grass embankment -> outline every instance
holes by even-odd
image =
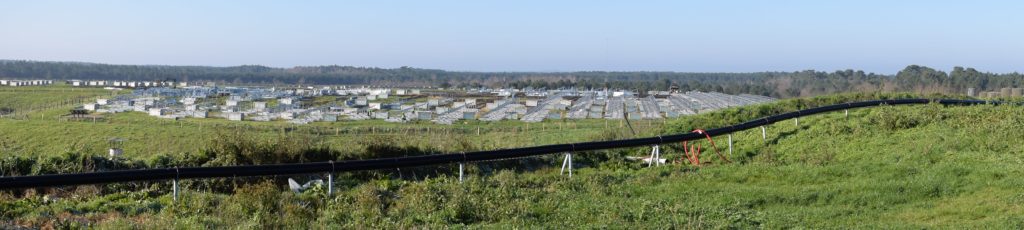
[[[381,177],[369,180],[342,175],[335,195],[327,196],[321,188],[298,194],[282,190],[283,184],[258,183],[242,185],[233,193],[186,190],[179,204],[172,203],[165,183],[143,189],[105,194],[85,185],[53,201],[38,195],[0,199],[3,217],[30,224],[75,225],[90,223],[103,227],[238,227],[301,228],[331,226],[358,228],[398,228],[429,225],[467,225],[481,227],[536,226],[571,226],[653,228],[797,228],[1024,228],[1024,196],[1019,196],[1024,178],[1016,176],[1024,172],[1024,136],[1019,135],[1024,126],[1024,107],[996,106],[947,107],[934,105],[894,106],[851,110],[848,118],[840,112],[801,118],[797,127],[791,119],[768,126],[768,140],[762,140],[758,129],[734,133],[733,164],[723,164],[706,151],[704,160],[716,162],[700,167],[673,165],[651,168],[621,161],[621,156],[646,154],[645,148],[577,154],[578,170],[572,179],[558,175],[558,157],[547,158],[547,166],[521,172],[503,171],[480,173],[489,163],[470,164],[469,180],[461,184],[450,167],[430,178],[415,180]],[[747,107],[682,118],[672,122],[666,132],[688,131],[694,128],[713,128],[718,124],[838,100],[858,100],[863,98],[836,97],[807,100],[788,100],[769,105]],[[666,149],[666,156],[678,159],[678,144]],[[724,136],[715,140],[724,152]]]

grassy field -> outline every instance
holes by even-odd
[[[80,103],[66,103],[70,101],[90,101],[98,96],[111,95],[110,91],[94,88],[75,88],[60,86],[42,87],[0,88],[0,106],[9,105],[19,108],[35,108],[19,113],[27,116],[0,120],[0,156],[52,156],[70,152],[103,155],[110,146],[109,140],[113,138],[124,139],[125,158],[145,159],[155,156],[193,154],[201,152],[211,141],[221,136],[240,133],[271,139],[300,136],[314,140],[319,144],[340,150],[363,149],[360,141],[369,137],[435,151],[461,151],[504,148],[574,142],[621,136],[633,136],[622,121],[585,120],[548,121],[540,123],[526,123],[515,121],[490,122],[470,121],[449,125],[439,125],[428,122],[406,123],[392,123],[379,120],[324,122],[302,125],[290,124],[284,121],[262,122],[237,122],[218,118],[171,120],[152,117],[140,112],[106,114],[102,120],[66,121],[58,118]],[[661,130],[665,120],[632,122],[638,134],[653,134]]]
[[[641,148],[579,153],[574,177],[559,176],[557,155],[509,168],[487,171],[500,162],[470,163],[468,180],[460,183],[452,166],[428,168],[436,173],[418,177],[400,176],[393,170],[383,170],[369,178],[353,174],[339,174],[338,193],[328,196],[321,187],[298,194],[286,190],[278,177],[259,182],[237,184],[233,192],[220,192],[202,184],[203,180],[186,181],[181,202],[172,202],[167,183],[155,183],[118,190],[109,186],[82,186],[48,191],[22,192],[0,195],[0,214],[12,225],[55,226],[88,226],[104,228],[333,228],[395,228],[463,226],[493,228],[530,227],[661,228],[1024,228],[1024,196],[1020,195],[1024,178],[1017,176],[1024,172],[1024,136],[1024,107],[914,105],[851,110],[848,118],[841,112],[801,118],[798,127],[791,119],[767,126],[767,139],[762,141],[760,129],[735,133],[731,163],[720,162],[706,149],[704,161],[714,161],[701,167],[678,164],[649,168],[622,158],[645,154],[648,148]],[[854,98],[834,97],[803,100],[788,100],[770,105],[745,107],[671,120],[661,132],[674,133],[727,124],[781,111]],[[679,144],[667,146],[665,154],[674,160],[679,158]],[[547,131],[532,129],[508,137],[542,135]],[[715,138],[721,151],[726,151],[725,137]],[[302,181],[322,175],[294,176]]]
[[[460,151],[504,148],[584,141],[602,137],[611,132],[632,136],[624,124],[619,121],[591,120],[565,121],[550,121],[539,123],[526,123],[515,121],[489,122],[469,122],[452,125],[440,125],[427,122],[411,123],[391,123],[378,120],[331,122],[324,122],[305,125],[294,125],[282,121],[268,122],[237,122],[217,118],[205,119],[186,119],[178,121],[152,117],[140,112],[109,114],[101,121],[62,121],[55,118],[60,114],[67,113],[66,109],[39,112],[38,117],[18,120],[10,119],[0,119],[0,130],[6,130],[0,137],[0,153],[5,155],[28,156],[43,156],[74,152],[103,154],[109,146],[108,140],[112,138],[124,138],[125,158],[142,158],[164,154],[186,154],[199,152],[215,137],[240,133],[268,138],[280,138],[286,136],[303,135],[336,149],[360,149],[360,140],[370,137],[389,140],[421,148],[442,151]],[[660,131],[664,121],[633,121],[633,125],[639,134],[652,134]]]
[[[73,87],[65,85],[54,85],[50,86],[34,86],[16,87],[0,86],[0,112],[5,108],[14,110],[12,114],[2,113],[3,117],[9,117],[24,118],[30,114],[38,116],[45,111],[66,107],[90,101],[94,103],[93,99],[100,96],[116,95],[118,92],[97,88],[89,88]]]

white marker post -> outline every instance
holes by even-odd
[[[662,165],[665,163],[661,162],[660,151],[660,145],[655,145],[654,148],[655,154],[656,152],[656,157],[655,159],[657,163],[656,165]]]
[[[180,172],[178,168],[176,166],[175,169],[175,173],[176,173],[175,177],[172,181],[172,187],[173,201],[177,204],[179,191],[178,180],[180,176]]]
[[[460,183],[463,182],[464,174],[464,163],[459,163],[459,181]]]
[[[327,195],[332,195],[333,193],[333,175],[335,172],[335,163],[332,159],[330,162],[332,169],[331,171],[328,175],[328,188]]]
[[[648,167],[650,167],[654,165],[661,165],[660,160],[660,146],[658,145],[653,145],[649,161]]]
[[[172,181],[172,185],[173,201],[176,202],[178,201],[179,188],[178,185],[178,180],[177,178],[173,180]]]
[[[564,175],[565,172],[568,167],[568,169],[570,179],[572,176],[572,155],[571,153],[567,153],[565,156],[560,174],[560,175]]]
[[[733,148],[732,133],[728,134],[728,140],[729,154],[730,158],[732,156]]]
[[[766,130],[765,126],[761,126],[762,131],[762,135],[763,141],[766,141]]]
[[[329,173],[328,176],[327,193],[327,195],[332,195],[333,193],[333,173]]]

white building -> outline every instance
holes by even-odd
[[[326,114],[322,116],[322,121],[327,122],[336,122],[338,119],[337,115],[330,114]]]
[[[279,114],[279,116],[281,119],[290,120],[295,119],[296,114],[293,112],[283,112]]]
[[[229,113],[227,114],[228,120],[237,121],[242,121],[244,118],[244,114],[240,113]]]
[[[166,109],[158,108],[150,108],[148,111],[149,115],[152,116],[161,116],[166,115],[167,111]]]
[[[416,111],[417,119],[422,120],[429,120],[433,119],[433,112],[431,111]]]
[[[209,115],[208,111],[202,110],[200,111],[193,111],[191,112],[191,116],[197,118],[207,118]]]

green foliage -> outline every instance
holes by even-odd
[[[213,138],[204,153],[214,158],[205,164],[211,166],[244,165],[276,164],[289,163],[316,162],[334,160],[339,153],[331,151],[329,147],[318,141],[316,137],[304,135],[282,135],[272,138],[265,138],[255,135],[251,135],[236,131],[231,133],[220,133],[217,137]]]
[[[734,132],[733,164],[714,163],[698,167],[678,164],[648,168],[621,158],[647,154],[647,148],[577,153],[577,170],[572,178],[559,174],[559,159],[553,157],[507,169],[481,170],[492,162],[468,163],[467,180],[459,183],[455,171],[433,168],[442,172],[415,179],[338,174],[335,194],[329,195],[321,186],[297,194],[285,189],[280,178],[263,178],[230,191],[212,191],[186,185],[179,203],[171,203],[167,185],[132,191],[79,192],[78,196],[57,192],[29,194],[0,194],[0,217],[34,226],[90,226],[102,228],[340,228],[352,229],[437,228],[549,228],[554,225],[569,228],[886,228],[942,228],[975,229],[1024,227],[1024,198],[1018,194],[1024,179],[1015,175],[1024,172],[1024,137],[1024,108],[1012,106],[946,106],[931,104],[875,107],[851,110],[848,118],[840,111],[801,118],[799,127],[792,122],[780,122],[767,126],[768,138],[762,141],[760,130]],[[693,127],[708,128],[774,113],[845,101],[902,97],[910,95],[847,95],[821,98],[780,101],[772,105],[741,108],[685,117],[672,122],[665,132],[687,132]],[[370,148],[395,154],[428,154],[432,151],[408,147],[399,140],[385,139],[363,141]],[[272,147],[301,141],[284,141],[248,151],[285,151],[291,147]],[[664,147],[666,158],[679,159],[679,150]],[[244,139],[223,141],[225,152],[234,143],[249,143]],[[588,136],[595,139],[612,138],[619,134]],[[282,159],[297,159],[298,152],[292,152]],[[724,137],[715,138],[724,152]],[[60,198],[46,200],[43,194]]]

